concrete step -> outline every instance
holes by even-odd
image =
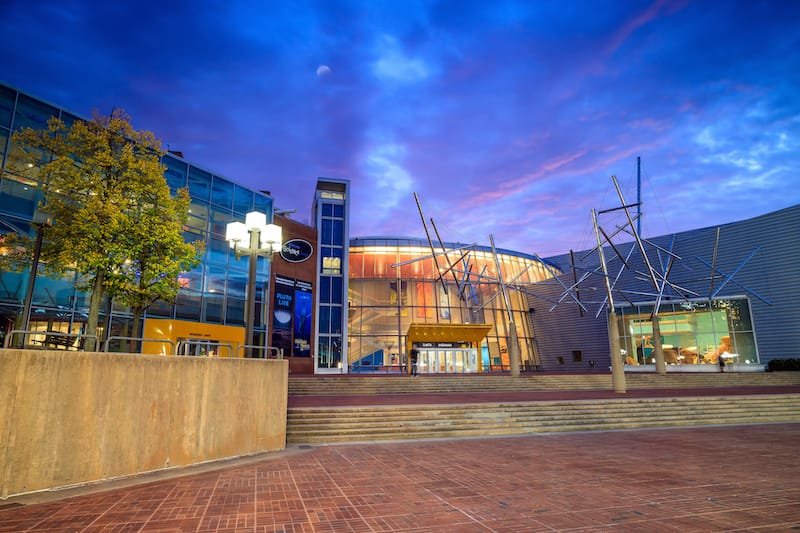
[[[527,374],[514,378],[507,375],[442,375],[413,377],[409,376],[289,376],[289,396],[326,395],[363,395],[465,392],[542,391],[559,390],[610,390],[612,386],[610,374],[599,374],[560,375],[556,374]],[[800,386],[800,372],[777,372],[773,373],[679,373],[662,375],[642,373],[626,374],[627,389],[672,388],[743,387],[770,386]]]
[[[501,435],[565,431],[577,431],[669,427],[693,425],[742,424],[781,422],[800,422],[800,394],[778,394],[772,395],[691,397],[606,400],[588,400],[451,405],[435,405],[323,408],[289,408],[287,423],[287,442],[296,444],[311,443],[360,442],[366,441],[444,438]]]

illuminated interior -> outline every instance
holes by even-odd
[[[492,327],[476,349],[481,363],[476,366],[484,372],[509,370],[508,342],[509,318],[496,276],[497,268],[493,253],[489,247],[448,244],[449,253],[432,258],[428,242],[417,239],[383,238],[351,239],[349,258],[349,363],[351,372],[402,371],[408,367],[408,354],[411,349],[406,334],[412,324],[485,324]],[[522,368],[538,368],[539,360],[535,351],[525,294],[521,291],[526,285],[552,277],[543,263],[532,256],[498,249],[498,259],[505,282],[510,285],[508,292],[512,319],[519,338]],[[452,338],[442,345],[457,343],[467,339]]]

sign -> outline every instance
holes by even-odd
[[[285,261],[295,263],[303,262],[310,258],[313,252],[313,247],[309,242],[302,239],[291,239],[283,244],[280,254]]]

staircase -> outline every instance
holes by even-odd
[[[375,404],[343,407],[290,407],[287,416],[287,443],[295,444],[359,442],[387,440],[475,437],[552,432],[627,429],[701,425],[800,422],[800,393],[781,389],[800,386],[800,372],[682,374],[627,374],[626,379],[627,389],[685,389],[736,388],[740,394],[705,393],[697,396],[531,401],[510,401],[431,405],[381,405],[380,395],[448,393],[612,390],[611,374],[525,374],[516,378],[504,375],[368,376],[291,376],[289,380],[289,396],[302,397],[316,396],[323,406],[325,396],[364,397],[364,403]],[[747,388],[762,387],[758,394],[747,394]],[[775,393],[763,393],[763,387],[775,387]]]
[[[287,443],[294,444],[360,442],[366,441],[494,436],[552,432],[604,430],[726,424],[741,424],[783,422],[800,422],[800,394],[765,394],[761,395],[747,395],[601,400],[577,400],[474,404],[462,405],[423,405],[289,408],[287,423]]]
[[[548,391],[555,390],[612,390],[611,373],[591,373],[587,374],[525,374],[515,378],[505,375],[461,374],[428,375],[413,377],[402,375],[388,375],[290,376],[288,394],[294,396],[413,394],[456,392]],[[674,389],[728,387],[800,386],[800,372],[775,372],[771,373],[678,373],[662,375],[651,373],[626,373],[627,389]]]

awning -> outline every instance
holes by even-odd
[[[435,342],[455,342],[464,341],[473,343],[479,346],[493,326],[484,324],[442,324],[412,323],[409,327],[407,334],[407,345],[409,350],[414,343]]]

